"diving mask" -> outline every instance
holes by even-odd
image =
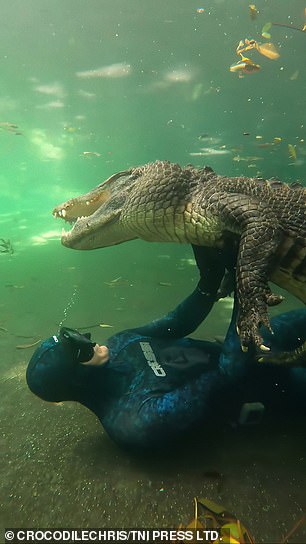
[[[82,334],[75,329],[64,327],[60,329],[59,337],[61,342],[68,348],[74,358],[75,362],[80,363],[89,361],[93,357],[94,353],[94,347],[96,343],[91,341],[91,334],[89,333]]]

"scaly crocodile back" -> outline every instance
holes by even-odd
[[[273,209],[284,234],[284,239],[277,254],[278,260],[277,268],[272,272],[271,279],[276,284],[290,292],[306,303],[306,227],[305,223],[306,205],[306,189],[298,183],[287,184],[277,180],[267,180],[256,178],[232,178],[219,176],[209,167],[198,169],[190,165],[184,168],[167,161],[157,161],[132,170],[134,176],[139,179],[140,183],[135,194],[134,210],[143,210],[143,214],[139,222],[139,229],[143,230],[143,225],[146,221],[145,217],[148,212],[154,216],[169,208],[180,210],[181,203],[195,202],[199,196],[221,193],[238,193],[254,197]],[[173,241],[190,242],[189,238],[184,240],[184,231],[182,230]]]

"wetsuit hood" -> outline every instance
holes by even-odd
[[[36,350],[30,360],[27,369],[26,376],[27,384],[32,392],[44,400],[51,402],[59,402],[63,400],[75,400],[74,395],[71,377],[75,372],[75,361],[68,347],[54,335],[43,342]]]

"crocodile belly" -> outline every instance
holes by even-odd
[[[151,209],[145,209],[129,210],[129,215],[122,215],[121,220],[122,226],[133,233],[133,235],[147,241],[156,242],[164,242],[191,243],[196,245],[213,246],[219,246],[222,235],[220,227],[214,218],[197,213],[191,206],[168,206],[167,208]]]
[[[183,215],[183,222],[187,241],[195,245],[200,245],[212,247],[220,247],[222,244],[223,231],[216,215],[212,215],[206,211],[204,214],[202,209],[197,210],[197,208],[188,203]]]

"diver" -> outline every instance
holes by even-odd
[[[292,368],[257,362],[255,351],[242,352],[236,329],[237,302],[235,301],[231,323],[223,344],[186,338],[186,334],[193,332],[206,316],[213,303],[214,294],[203,292],[199,287],[170,313],[146,325],[114,334],[103,347],[92,340],[89,333],[83,335],[74,329],[62,328],[60,333],[44,341],[35,351],[28,365],[26,377],[30,390],[39,397],[50,402],[77,401],[87,407],[97,416],[108,435],[121,446],[133,448],[146,448],[163,447],[182,437],[182,433],[198,429],[206,431],[211,425],[217,425],[248,422],[248,411],[251,407],[251,420],[256,422],[258,409],[261,415],[280,418],[282,413],[292,412],[306,414],[306,368]],[[262,330],[265,344],[271,348],[270,354],[293,350],[300,347],[306,339],[306,311],[301,309],[279,315],[271,320],[274,334]]]

